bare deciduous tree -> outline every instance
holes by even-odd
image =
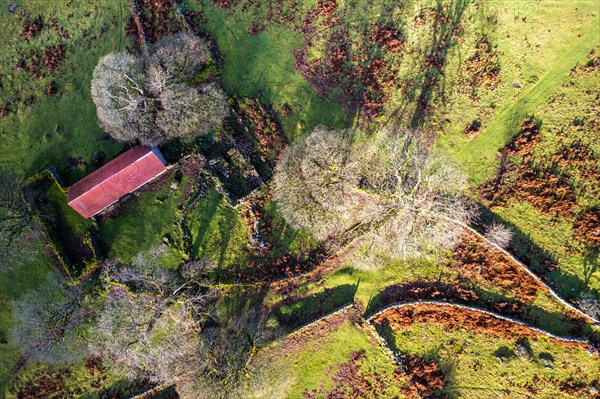
[[[104,307],[100,312],[97,327],[90,341],[91,349],[121,367],[133,377],[144,376],[158,382],[167,382],[188,372],[201,362],[198,356],[198,324],[192,318],[186,305],[173,306],[163,297],[145,293],[133,294],[121,287],[115,286],[110,289],[107,295]]]
[[[426,253],[446,250],[455,244],[459,236],[462,226],[473,218],[474,212],[469,201],[462,193],[466,186],[466,177],[449,159],[429,149],[419,132],[395,128],[389,128],[382,131],[370,140],[364,152],[368,154],[368,163],[363,171],[363,188],[370,193],[378,205],[370,208],[377,213],[371,215],[371,228],[364,238],[362,249],[363,257],[363,264],[371,262],[376,265],[390,258],[408,258],[422,255]]]
[[[367,233],[363,236],[362,265],[377,264],[388,258],[409,257],[440,248],[447,248],[454,244],[462,224],[472,217],[472,210],[462,192],[466,182],[464,175],[446,159],[430,150],[416,132],[398,129],[386,129],[368,139],[358,133],[338,132],[317,128],[306,138],[298,141],[285,151],[275,173],[275,199],[282,214],[291,226],[306,228],[321,240],[360,225],[366,227]]]
[[[185,32],[181,32],[174,35],[162,39],[153,47],[151,55],[149,59],[149,64],[158,70],[162,70],[161,74],[165,79],[165,88],[172,84],[179,83],[186,83],[192,81],[199,73],[203,68],[211,62],[211,58],[210,53],[204,41],[198,37]]]
[[[203,86],[198,89],[181,84],[175,84],[169,89],[163,91],[159,97],[162,108],[156,118],[156,126],[169,138],[187,137],[194,132],[205,132],[213,126],[220,124],[227,114],[227,109],[225,105],[225,97],[222,91],[216,84],[212,83]]]
[[[62,283],[54,279],[50,279],[48,283],[37,289],[29,292],[13,303],[14,328],[11,332],[11,340],[14,346],[20,348],[28,357],[37,361],[52,363],[68,362],[83,358],[86,352],[85,347],[80,337],[84,330],[85,323],[92,314],[91,310],[85,305],[84,294],[78,287]]]
[[[248,378],[252,376],[257,387],[265,380],[259,381],[259,374],[266,370],[262,368],[260,363],[254,363],[254,357],[262,346],[274,339],[277,333],[275,329],[267,327],[268,312],[264,306],[254,304],[235,315],[229,315],[225,318],[219,319],[220,325],[208,327],[203,330],[201,336],[202,344],[201,348],[202,356],[206,361],[201,364],[192,378],[177,384],[177,391],[182,398],[241,399],[248,399]]]
[[[194,370],[204,368],[203,364],[208,358],[202,355],[203,351],[199,335],[201,325],[208,318],[214,318],[215,304],[219,296],[218,292],[203,286],[195,272],[197,268],[191,266],[180,274],[161,265],[159,249],[154,249],[138,255],[130,265],[122,265],[115,261],[109,262],[104,266],[103,281],[107,291],[103,307],[99,312],[96,334],[90,338],[90,345],[93,351],[111,360],[111,363],[127,371],[132,377],[141,375],[154,381],[164,383],[194,374]],[[208,260],[198,263],[211,264]]]
[[[237,399],[284,399],[289,397],[290,391],[295,381],[295,377],[292,373],[292,367],[284,363],[281,358],[274,359],[268,356],[270,347],[266,347],[247,361],[242,370],[242,374],[235,384],[231,381],[223,387],[224,381],[219,381],[212,378],[205,372],[198,373],[176,383],[176,391],[181,399],[214,399],[218,398]],[[211,353],[206,353],[207,357]]]
[[[279,208],[289,224],[296,228],[304,228],[309,230],[320,240],[339,233],[365,218],[360,212],[366,204],[373,203],[368,200],[369,195],[360,189],[362,154],[352,146],[352,131],[334,131],[321,127],[316,127],[310,135],[298,140],[284,151],[276,168],[274,179],[275,187],[274,197]]]
[[[194,80],[210,62],[210,54],[203,40],[185,32],[160,40],[153,48],[147,66],[143,65],[142,60],[126,52],[110,54],[100,59],[95,69],[91,87],[92,96],[97,108],[97,113],[101,126],[117,140],[129,142],[136,141],[150,145],[159,144],[174,138],[193,136],[206,133],[216,125],[220,124],[228,112],[224,94],[217,84],[203,82],[197,87],[193,87]]]
[[[265,351],[261,351],[258,355],[254,357],[247,367],[246,376],[244,380],[234,391],[233,397],[248,399],[285,399],[289,397],[291,388],[296,380],[295,376],[291,373],[292,367],[284,364],[282,368],[281,359],[271,359],[266,355]]]
[[[183,265],[181,269],[181,273],[184,279],[203,285],[207,285],[213,282],[210,277],[210,273],[214,271],[217,267],[217,263],[211,258],[207,256],[202,256],[200,258],[188,261]]]
[[[159,252],[155,249],[152,250],[138,254],[133,260],[132,264],[128,266],[122,265],[115,261],[108,262],[104,268],[104,276],[107,281],[120,283],[128,285],[133,291],[153,293],[164,296],[168,295],[175,290],[180,282],[177,277],[176,273],[159,265]]]
[[[156,101],[148,95],[144,88],[144,82],[145,76],[141,61],[129,53],[123,52],[119,53],[112,53],[100,59],[94,70],[91,88],[91,93],[97,108],[97,113],[101,126],[116,139],[122,141],[150,141],[154,140],[153,133],[154,124],[153,117],[157,110]]]

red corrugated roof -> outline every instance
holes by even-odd
[[[164,172],[166,168],[162,160],[162,156],[156,147],[136,146],[112,160],[108,163],[68,188],[68,204],[85,218],[93,216],[117,201],[125,195],[134,191]]]

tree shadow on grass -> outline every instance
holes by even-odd
[[[584,279],[583,281],[586,287],[589,285],[591,277],[598,271],[600,260],[600,249],[596,248],[587,248],[584,254],[583,267],[584,275]]]
[[[436,19],[433,25],[431,44],[424,50],[425,54],[425,63],[419,76],[415,77],[415,86],[411,91],[413,96],[419,93],[416,99],[417,107],[410,121],[410,126],[414,128],[421,127],[428,113],[429,106],[436,90],[444,78],[444,68],[446,64],[448,53],[450,49],[455,43],[454,36],[465,11],[469,3],[469,0],[454,0],[449,3],[444,2],[440,0],[436,0],[434,8],[437,15],[441,15],[441,17]]]
[[[213,192],[209,192],[207,196],[207,202],[205,206],[200,217],[200,223],[198,227],[196,236],[193,241],[192,245],[192,249],[196,255],[200,250],[209,227],[217,211],[217,209],[221,200],[221,196]]]
[[[72,275],[77,276],[85,269],[86,263],[92,259],[94,254],[93,248],[87,243],[84,236],[76,232],[75,228],[65,215],[65,208],[69,209],[66,204],[67,198],[64,197],[64,204],[60,204],[54,199],[50,198],[48,194],[54,188],[54,182],[48,178],[44,178],[33,183],[27,186],[27,192],[35,212],[42,224],[47,234],[48,239],[52,242],[62,258],[68,266],[69,271]],[[61,197],[58,201],[63,200]]]
[[[281,325],[287,330],[290,331],[326,315],[339,308],[349,303],[353,302],[359,283],[353,285],[348,284],[337,286],[331,289],[327,288],[320,292],[297,300],[286,300],[282,301],[273,308],[272,312]]]
[[[577,299],[581,292],[589,290],[588,286],[592,275],[598,271],[598,253],[589,252],[584,255],[583,266],[584,278],[563,272],[559,267],[559,258],[545,250],[535,243],[530,235],[519,229],[516,225],[494,213],[489,208],[480,205],[479,210],[480,218],[475,228],[480,232],[484,232],[484,227],[494,221],[498,221],[510,228],[513,233],[513,237],[508,250],[511,254],[547,283],[564,299],[571,302]]]
[[[112,398],[128,397],[136,395],[153,388],[154,385],[139,379],[131,380],[123,379],[115,382],[110,386],[96,391],[85,394],[80,398],[82,399]]]
[[[237,221],[237,215],[233,209],[229,208],[225,208],[223,212],[223,217],[219,221],[219,237],[218,241],[219,253],[217,263],[220,269],[223,267],[225,256],[231,240],[232,232]]]

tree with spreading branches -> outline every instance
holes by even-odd
[[[331,130],[317,126],[310,135],[293,143],[283,154],[276,168],[274,198],[283,216],[293,227],[307,229],[318,239],[325,240],[352,230],[362,229],[362,247],[356,252],[362,260],[357,264],[367,267],[375,266],[390,258],[409,257],[450,247],[456,242],[461,226],[473,217],[472,207],[462,193],[466,185],[466,179],[459,169],[445,158],[428,147],[419,132],[396,128],[387,128],[368,138],[360,132]]]
[[[86,326],[93,312],[86,300],[84,292],[78,287],[52,278],[48,282],[37,289],[29,292],[13,302],[13,317],[15,322],[10,335],[11,343],[16,347],[20,348],[27,357],[36,361],[56,364],[83,359],[87,351],[86,346],[82,338],[85,334]]]
[[[102,281],[106,291],[105,299],[97,315],[97,326],[89,339],[91,351],[110,360],[112,365],[127,372],[132,378],[142,376],[158,383],[168,382],[191,375],[205,362],[199,332],[203,323],[208,319],[214,317],[215,307],[219,294],[203,285],[204,280],[201,276],[211,262],[207,260],[196,262],[205,266],[190,266],[180,272],[166,268],[161,263],[160,250],[154,249],[137,255],[130,264],[122,264],[114,260],[106,262],[102,269]]]
[[[97,107],[97,114],[101,125],[111,136],[120,141],[155,145],[177,138],[191,137],[208,133],[215,126],[220,124],[227,115],[229,110],[223,91],[216,83],[204,81],[203,74],[212,61],[207,45],[201,38],[184,32],[163,39],[154,46],[147,61],[126,52],[112,53],[100,59],[94,71],[91,86],[92,97]]]

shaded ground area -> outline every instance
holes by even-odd
[[[289,296],[273,305],[273,314],[277,319],[281,323],[290,329],[296,328],[326,315],[337,308],[352,302],[357,287],[350,285],[341,285],[304,298],[300,298]]]
[[[48,250],[59,270],[63,267],[57,256],[59,255],[64,261],[71,276],[78,276],[86,267],[88,263],[93,263],[96,259],[93,245],[89,236],[89,228],[91,224],[78,216],[66,203],[66,197],[59,186],[49,177],[45,177],[27,186],[28,195],[43,227],[48,241]]]
[[[571,215],[576,206],[576,201],[574,189],[565,176],[560,174],[556,167],[573,156],[584,159],[592,154],[586,149],[577,150],[574,146],[579,144],[573,144],[567,148],[562,148],[551,164],[546,167],[540,167],[535,163],[534,148],[541,141],[539,130],[542,122],[529,117],[523,124],[518,134],[501,150],[502,158],[501,165],[496,178],[482,187],[480,191],[480,195],[484,202],[490,206],[497,206],[511,200],[526,201],[544,213],[555,213],[565,216]],[[552,165],[556,162],[556,166],[552,169]]]

